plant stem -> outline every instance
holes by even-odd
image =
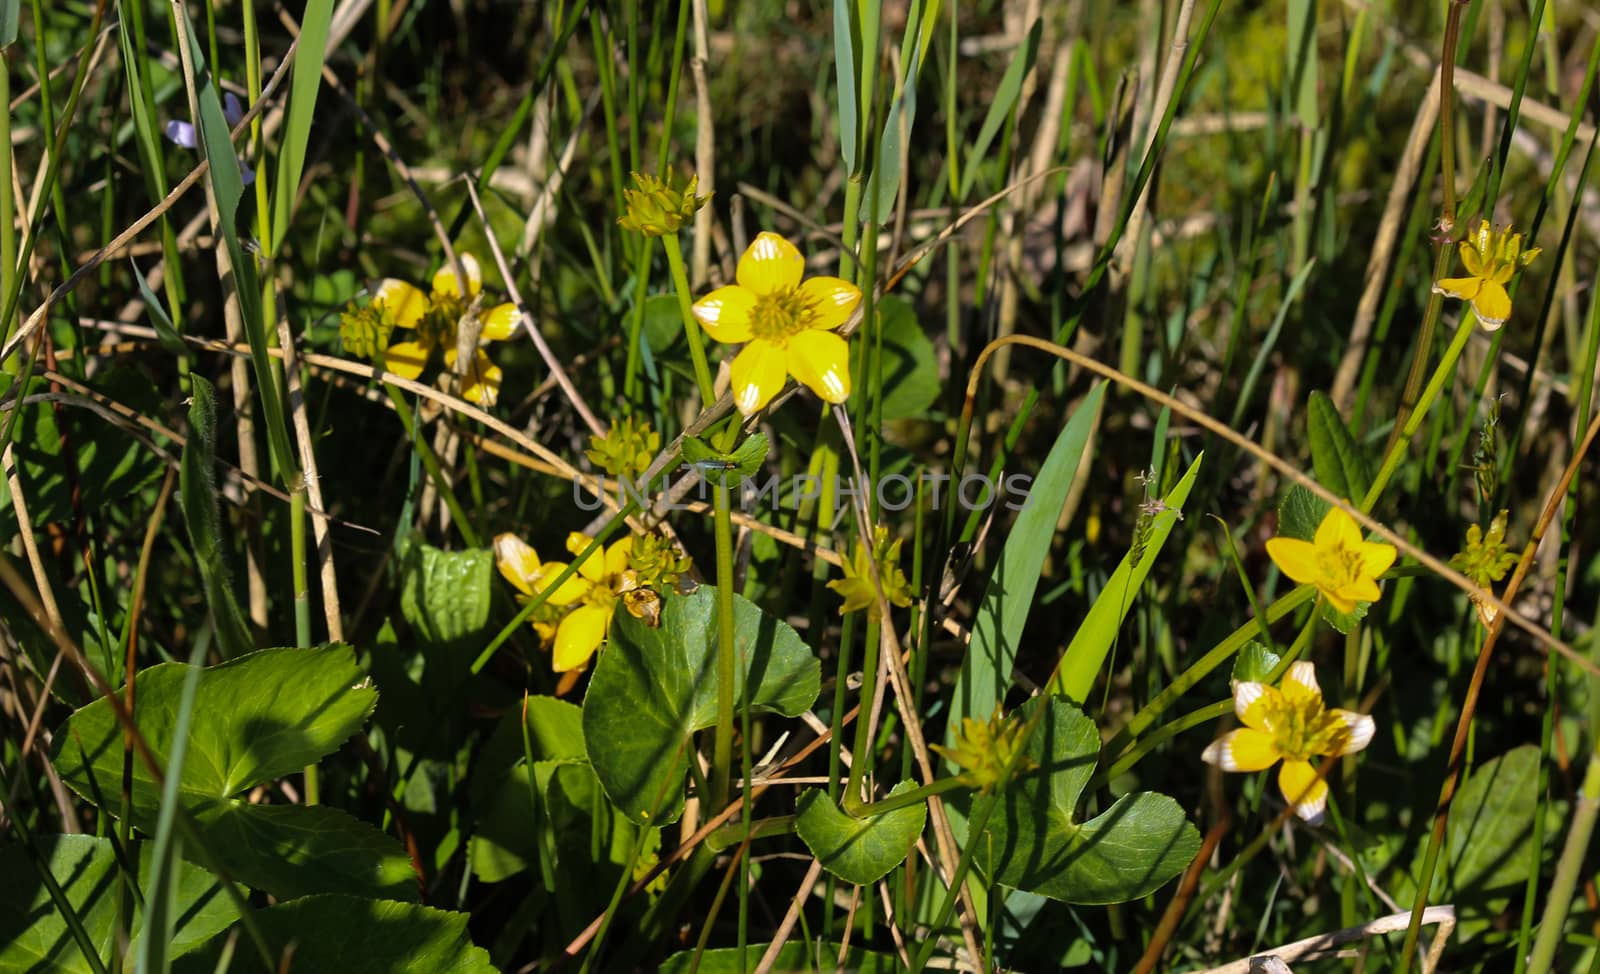
[[[1556,950],[1563,940],[1563,930],[1568,911],[1600,806],[1600,753],[1591,753],[1580,792],[1573,813],[1572,823],[1552,881],[1548,898],[1528,967],[1529,974],[1547,974],[1552,968]]]
[[[385,382],[384,387],[429,476],[449,510],[453,521],[464,542],[470,547],[480,547],[480,541],[431,448],[417,433],[415,415],[400,389]]]
[[[1451,342],[1418,401],[1415,409],[1406,417],[1404,428],[1391,441],[1380,468],[1359,508],[1364,512],[1370,512],[1405,456],[1411,439],[1420,427],[1433,403],[1453,371],[1454,367],[1478,322],[1469,305],[1463,314]],[[1422,358],[1427,353],[1420,346],[1416,354]]]
[[[718,596],[717,710],[711,779],[710,811],[718,811],[726,804],[731,774],[733,741],[734,692],[737,675],[733,599],[733,551],[729,489],[720,477],[715,489],[714,534]]]
[[[692,293],[689,283],[679,240],[676,234],[665,234],[661,238],[664,243],[686,337],[688,341],[693,368],[703,407],[709,408],[715,401],[714,387],[707,362],[703,339],[698,321],[693,316],[690,297]]]

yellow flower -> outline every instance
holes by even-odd
[[[1510,317],[1511,301],[1505,286],[1519,269],[1528,265],[1542,250],[1536,247],[1524,251],[1521,247],[1522,235],[1512,232],[1509,226],[1502,230],[1492,230],[1489,221],[1483,220],[1476,234],[1460,243],[1459,252],[1468,277],[1440,279],[1433,287],[1434,292],[1471,302],[1474,313],[1487,331],[1495,331]]]
[[[604,642],[621,592],[637,586],[627,566],[633,539],[626,537],[581,562],[576,573],[547,597],[546,604],[569,609],[554,626],[553,667],[558,673],[582,669]],[[565,562],[542,562],[534,550],[514,534],[503,533],[493,541],[499,572],[518,590],[523,602],[545,590],[557,575],[568,567]],[[593,540],[576,531],[569,536],[566,547],[574,554],[582,552]],[[550,640],[552,632],[540,631],[541,639]]]
[[[1258,682],[1240,682],[1233,688],[1236,717],[1245,725],[1220,737],[1205,749],[1202,759],[1226,771],[1247,772],[1265,770],[1282,759],[1278,782],[1283,795],[1301,818],[1314,824],[1322,819],[1328,792],[1327,783],[1319,777],[1312,759],[1356,753],[1368,746],[1376,728],[1371,716],[1339,709],[1326,709],[1312,663],[1299,661],[1290,667],[1277,689]]]
[[[747,343],[730,365],[735,404],[745,416],[758,412],[781,390],[790,374],[829,403],[843,403],[850,395],[848,344],[833,331],[845,323],[862,298],[859,289],[840,278],[823,276],[802,280],[805,260],[795,246],[777,233],[761,232],[742,255],[736,269],[737,284],[720,287],[694,304],[693,314],[713,339],[728,344]]]
[[[873,583],[872,562],[876,561],[879,571],[879,582],[889,603],[901,607],[909,605],[911,601],[910,585],[899,564],[903,539],[895,539],[891,544],[886,526],[878,525],[874,527],[874,539],[870,558],[866,546],[857,538],[852,558],[841,563],[845,577],[828,582],[827,587],[841,595],[845,599],[840,611],[844,614],[862,609],[870,609],[875,617],[877,610],[877,587]]]
[[[1381,596],[1376,579],[1394,563],[1397,552],[1392,545],[1363,541],[1358,522],[1341,508],[1332,507],[1323,518],[1311,542],[1285,537],[1272,538],[1266,542],[1267,553],[1284,574],[1298,583],[1314,585],[1335,609],[1343,613],[1352,613],[1357,602],[1374,602]]]
[[[456,366],[459,324],[482,289],[481,271],[474,256],[464,252],[458,256],[468,278],[463,289],[454,266],[448,263],[433,276],[431,294],[424,296],[417,287],[393,277],[380,282],[373,304],[382,308],[396,328],[417,330],[416,340],[397,343],[385,350],[385,370],[415,381],[436,349],[442,349],[445,366],[453,371]],[[492,406],[497,399],[502,373],[480,346],[462,378],[462,397],[481,406]],[[512,337],[521,318],[515,306],[505,302],[480,314],[479,345]]]
[[[964,717],[954,745],[948,748],[934,743],[930,748],[963,769],[959,777],[963,783],[987,795],[1006,779],[1007,765],[1016,760],[1010,769],[1012,776],[1019,776],[1033,769],[1037,764],[1031,757],[1018,754],[1024,744],[1023,736],[1024,724],[1007,716],[998,706],[987,721],[978,721],[971,717]]]

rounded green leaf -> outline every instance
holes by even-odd
[[[92,971],[23,846],[15,843],[0,851],[0,874],[7,878],[0,886],[0,974],[31,972],[70,974]],[[37,851],[83,925],[85,933],[102,961],[110,959],[117,925],[117,895],[119,869],[110,839],[78,835],[40,836]],[[173,935],[168,947],[169,956],[179,956],[197,947],[237,920],[237,911],[215,877],[195,867],[177,861],[171,887],[175,899],[169,913],[173,920]],[[153,860],[145,843],[135,843],[132,851],[140,866],[141,888],[149,890]],[[137,901],[132,905],[133,938],[127,958],[136,956],[143,930],[141,905]]]
[[[311,649],[286,648],[261,650],[201,670],[187,740],[187,756],[180,773],[177,796],[214,860],[238,880],[282,898],[331,891],[410,898],[417,894],[410,862],[397,840],[338,810],[321,806],[253,805],[237,797],[255,786],[298,771],[333,751],[360,729],[376,704],[376,694],[351,648],[340,643]],[[102,698],[76,711],[56,735],[55,764],[63,780],[84,798],[120,796],[123,767],[123,731],[107,701]],[[187,664],[166,663],[142,671],[136,679],[136,723],[160,763],[168,766]],[[150,833],[156,830],[161,790],[143,760],[132,761],[131,824]],[[113,801],[108,811],[120,815],[120,801]]]
[[[299,972],[337,972],[341,974],[497,974],[486,951],[474,945],[467,931],[467,915],[406,903],[331,894],[300,898],[256,912],[253,917],[276,964],[293,945],[292,964],[284,968]],[[249,936],[241,932],[229,969],[230,974],[276,974],[277,967],[265,968]],[[176,974],[213,974],[225,935],[214,938],[207,950],[193,954],[174,967]]]
[[[936,402],[942,386],[933,344],[924,333],[912,306],[902,298],[891,295],[880,299],[878,305],[882,328],[883,378],[883,418],[888,419],[920,418]]]
[[[927,806],[921,803],[875,815],[856,817],[845,812],[820,789],[806,789],[798,802],[795,823],[797,833],[828,872],[851,883],[866,885],[876,882],[905,860],[926,822]],[[892,797],[914,788],[913,782],[903,781],[890,792]]]
[[[351,648],[340,643],[311,649],[269,648],[202,669],[195,698],[203,703],[193,714],[179,790],[185,801],[227,798],[301,769],[336,749],[359,729],[375,707],[376,696]],[[76,711],[56,735],[55,763],[64,781],[82,796],[93,799],[89,778],[94,775],[101,795],[119,795],[123,768],[123,731],[108,702],[102,698]],[[163,765],[170,751],[187,664],[164,663],[139,672],[136,682],[136,721],[143,736]],[[133,762],[133,799],[136,816],[154,815],[161,794],[149,768],[139,760]]]
[[[635,823],[665,824],[676,820],[682,809],[682,784],[687,771],[693,732],[712,726],[716,721],[718,631],[715,590],[704,586],[689,595],[666,597],[658,627],[653,628],[625,613],[617,613],[583,705],[583,733],[589,758],[611,802]],[[736,704],[747,700],[752,709],[796,717],[811,706],[820,691],[820,663],[792,628],[736,595],[734,602],[737,669],[744,677],[735,689]]]
[[[1029,740],[1028,753],[1037,763],[1037,769],[1015,783],[1001,797],[983,832],[974,837],[976,863],[997,882],[1069,903],[1100,904],[1124,902],[1145,896],[1178,875],[1197,855],[1201,838],[1174,799],[1147,791],[1123,796],[1104,812],[1084,823],[1077,820],[1077,806],[1097,761],[1100,741],[1094,722],[1071,704],[1052,699]],[[1026,720],[1038,710],[1037,698],[1022,709]]]

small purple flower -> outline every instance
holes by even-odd
[[[198,145],[196,129],[192,123],[179,120],[169,120],[165,128],[165,134],[168,140],[181,147],[194,150]],[[238,97],[231,92],[224,92],[223,103],[225,120],[230,127],[237,125],[244,115],[244,108]],[[241,158],[239,162],[241,179],[246,186],[252,184],[255,177],[253,169]]]

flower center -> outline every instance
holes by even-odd
[[[609,612],[613,611],[618,597],[609,584],[602,583],[591,585],[584,597],[585,603]]]
[[[781,344],[789,338],[804,331],[811,326],[817,315],[813,304],[802,296],[797,288],[780,288],[758,296],[750,315],[750,326],[753,338]]]
[[[1317,554],[1317,564],[1323,578],[1333,589],[1339,589],[1356,582],[1361,578],[1363,560],[1359,551],[1340,544],[1319,550]]]
[[[1276,702],[1267,706],[1262,718],[1270,729],[1275,744],[1284,757],[1293,760],[1307,760],[1343,750],[1343,736],[1348,734],[1348,727],[1343,720],[1326,711],[1320,697],[1295,700],[1280,696]]]

